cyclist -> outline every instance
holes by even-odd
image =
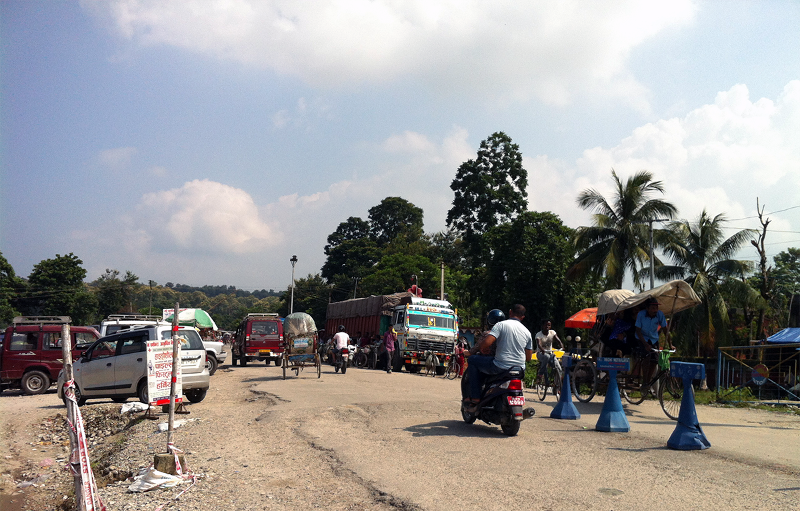
[[[560,364],[553,352],[553,345],[556,340],[561,350],[565,349],[563,343],[560,339],[555,331],[550,328],[552,324],[550,320],[543,320],[541,324],[541,331],[537,332],[535,337],[537,346],[536,355],[539,363],[538,376],[545,375],[547,366],[552,365],[559,375],[561,372]]]
[[[658,351],[659,329],[668,327],[665,316],[659,309],[659,301],[655,298],[651,297],[646,300],[645,304],[646,308],[637,314],[635,324],[636,332],[636,336],[640,343],[639,348],[639,354],[643,362],[643,372],[644,380],[647,381],[654,376],[656,368],[656,364],[652,355]],[[669,338],[669,332],[666,330],[665,341],[670,344],[670,349],[674,349]]]

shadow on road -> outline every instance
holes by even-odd
[[[505,437],[499,426],[476,424],[469,425],[462,421],[452,420],[444,420],[440,421],[410,426],[404,429],[409,432],[415,437],[438,436],[471,437],[479,438],[500,437]]]

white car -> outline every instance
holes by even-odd
[[[146,342],[154,340],[164,340],[172,337],[171,325],[152,325],[138,328],[128,329],[101,338],[91,345],[73,365],[76,396],[79,405],[83,405],[87,399],[102,398],[110,398],[116,402],[123,402],[132,397],[137,397],[142,403],[149,403],[148,394]],[[182,390],[189,402],[198,403],[205,398],[210,383],[209,373],[206,364],[207,354],[199,335],[195,329],[190,327],[180,327],[177,334],[181,340],[181,362]],[[59,376],[59,395],[63,400],[63,388],[64,376],[63,371]]]

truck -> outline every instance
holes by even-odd
[[[328,304],[326,319],[326,338],[337,331],[340,325],[344,326],[347,333],[353,335],[359,331],[371,336],[375,334],[383,335],[388,329],[393,328],[397,334],[397,343],[393,371],[400,371],[404,366],[408,372],[416,373],[426,365],[426,353],[435,354],[438,359],[436,370],[437,374],[444,374],[447,363],[453,354],[458,337],[458,322],[457,311],[448,301],[418,297],[409,292],[390,294],[342,301]]]

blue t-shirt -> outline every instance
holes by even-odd
[[[532,337],[529,330],[518,320],[512,318],[495,324],[489,334],[498,339],[495,343],[497,348],[494,360],[494,364],[501,369],[508,369],[514,366],[525,367],[526,362],[525,349],[533,350],[533,344]]]
[[[656,316],[651,318],[647,316],[647,310],[642,310],[637,315],[635,326],[641,329],[644,337],[650,344],[655,345],[658,343],[658,326],[665,328],[667,327],[665,316],[660,310],[658,310]]]

